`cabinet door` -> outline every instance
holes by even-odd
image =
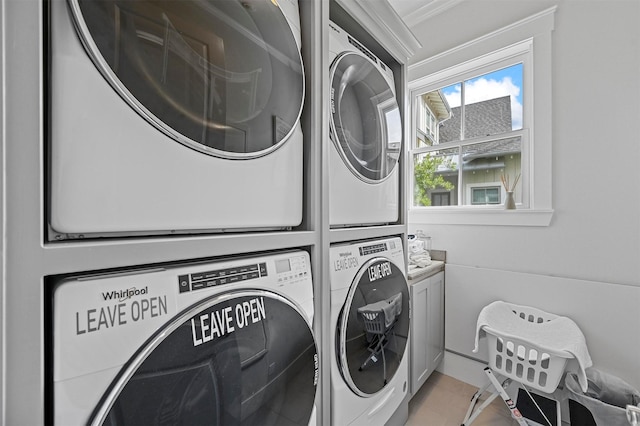
[[[428,313],[429,289],[429,277],[415,284],[411,284],[411,301],[412,307],[411,332],[411,393],[414,394],[418,391],[428,376],[429,371],[428,342]]]
[[[428,321],[427,353],[429,368],[429,375],[438,366],[442,359],[444,354],[444,272],[441,272],[429,278],[427,315]]]
[[[411,335],[411,391],[412,395],[416,393],[443,359],[444,351],[444,272],[440,272],[411,286],[411,302],[412,306]]]

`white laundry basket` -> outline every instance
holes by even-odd
[[[554,351],[538,347],[528,341],[505,335],[489,327],[482,327],[486,334],[489,354],[489,365],[493,371],[513,380],[532,387],[546,393],[551,393],[555,391],[564,373],[566,364],[574,355],[564,351]],[[556,318],[559,316],[530,307],[515,305],[510,305],[517,320],[535,323],[542,323]]]

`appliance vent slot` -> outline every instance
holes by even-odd
[[[351,44],[359,50],[368,57],[376,64],[378,64],[378,60],[377,59],[371,52],[350,36],[348,36],[348,40],[350,44]]]

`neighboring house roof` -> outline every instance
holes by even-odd
[[[481,137],[508,132],[512,130],[511,108],[510,96],[502,97],[466,105],[465,110],[465,138]],[[463,160],[467,162],[476,159],[521,152],[521,145],[520,138],[510,138],[482,144],[481,146],[468,146],[464,148]],[[452,117],[440,126],[440,143],[456,140],[460,140],[460,106],[451,109]]]
[[[450,118],[451,114],[451,109],[446,99],[441,90],[436,90],[422,95],[425,102],[436,118],[439,123]]]
[[[521,141],[519,137],[511,137],[513,138],[502,139],[490,142],[484,143],[480,146],[471,145],[463,148],[463,161],[468,162],[476,159],[497,156],[501,156],[511,154],[521,153]]]

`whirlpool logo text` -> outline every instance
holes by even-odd
[[[130,299],[135,296],[148,295],[148,285],[143,288],[139,288],[133,287],[128,289],[109,291],[111,292],[103,292],[102,296],[105,301],[110,300],[116,300],[116,299],[120,302]]]

